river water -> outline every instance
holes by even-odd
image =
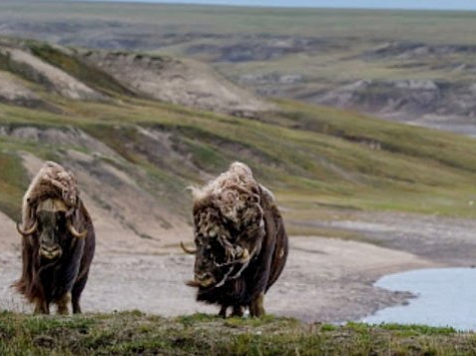
[[[441,269],[433,269],[417,270],[384,276],[376,282],[374,286],[394,291],[409,291],[417,297],[409,300],[408,305],[396,306],[383,309],[371,316],[365,318],[361,321],[372,324],[387,323],[416,324],[423,324],[433,326],[450,326],[460,330],[476,330],[476,268],[443,268]]]

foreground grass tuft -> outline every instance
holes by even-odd
[[[113,314],[96,314],[68,317],[56,317],[30,316],[6,312],[0,313],[0,355],[135,355],[291,355],[438,355],[461,355],[470,353],[476,346],[476,337],[471,333],[459,333],[451,328],[434,328],[418,325],[405,326],[393,324],[374,326],[358,323],[350,323],[344,326],[324,324],[305,324],[292,319],[269,316],[259,319],[233,318],[225,320],[211,315],[199,314],[170,318],[165,318],[135,311]]]

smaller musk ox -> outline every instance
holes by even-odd
[[[22,226],[17,226],[19,233],[23,236],[22,243],[22,276],[14,285],[17,291],[25,296],[28,301],[35,304],[35,313],[49,314],[49,307],[51,303],[57,304],[59,314],[67,314],[70,297],[72,302],[72,309],[74,313],[80,313],[80,296],[85,286],[88,276],[90,265],[93,258],[95,246],[95,235],[91,219],[79,196],[75,177],[61,166],[53,162],[46,162],[33,180],[23,199],[22,212]]]
[[[288,240],[280,213],[271,192],[255,181],[249,167],[242,163],[236,162],[230,166],[229,170],[201,189],[192,189],[194,201],[193,212],[196,250],[190,250],[181,244],[185,252],[195,254],[194,279],[186,284],[198,288],[197,300],[207,303],[221,305],[219,316],[226,317],[228,307],[232,308],[232,316],[242,316],[244,308],[248,307],[251,316],[258,317],[264,314],[263,302],[265,293],[279,277],[284,267],[288,252]]]

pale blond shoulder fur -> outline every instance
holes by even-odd
[[[251,170],[246,164],[239,162],[233,162],[230,166],[228,170],[206,185],[201,188],[191,187],[194,203],[197,203],[206,199],[213,199],[217,204],[223,214],[232,221],[236,221],[241,218],[239,212],[244,209],[251,199],[258,203],[260,199],[259,196],[259,186],[254,178]]]
[[[70,172],[66,170],[60,165],[51,161],[47,161],[33,179],[23,198],[22,207],[22,223],[24,228],[30,226],[34,217],[33,207],[37,206],[39,202],[45,199],[52,198],[59,199],[64,202],[68,208],[73,208],[77,205],[79,197],[79,193],[75,176]]]

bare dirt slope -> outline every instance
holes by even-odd
[[[385,274],[412,269],[449,265],[469,265],[471,252],[476,250],[476,243],[471,238],[475,225],[474,221],[392,213],[355,213],[346,220],[341,219],[319,222],[315,224],[339,230],[346,229],[359,233],[367,242],[351,241],[332,238],[291,236],[290,257],[282,276],[268,294],[266,304],[268,312],[278,315],[295,317],[305,321],[333,321],[356,320],[389,305],[404,303],[411,295],[405,292],[389,292],[372,286],[373,282]],[[86,154],[80,157],[78,151],[74,151],[69,162],[81,182],[82,196],[93,217],[98,240],[97,251],[88,285],[83,295],[83,309],[88,312],[107,312],[136,309],[146,312],[170,316],[199,312],[216,313],[217,308],[196,303],[194,299],[194,290],[183,283],[193,277],[193,257],[182,253],[178,246],[180,241],[190,241],[193,235],[191,227],[158,205],[148,201],[145,193],[124,173],[104,166],[93,169],[86,165],[92,158]],[[9,286],[20,275],[20,239],[12,220],[0,213],[0,308],[30,313],[31,309]],[[43,161],[32,155],[23,153],[23,162],[31,177],[40,167]],[[106,173],[115,175],[116,180],[109,179],[108,187],[99,185],[92,175]],[[105,207],[100,198],[105,196],[115,197],[108,202],[112,208]],[[96,146],[97,152],[107,153],[107,147]],[[50,137],[61,140],[59,133],[49,132]],[[92,138],[85,136],[84,140],[93,144]],[[171,225],[164,227],[164,220]]]
[[[29,72],[30,77],[35,77],[38,81],[45,85],[51,90],[61,95],[71,99],[82,100],[97,100],[105,98],[102,95],[63,71],[43,61],[27,51],[17,48],[13,48],[4,46],[0,46],[0,54],[7,56],[9,60],[23,66],[23,72]]]
[[[111,166],[103,164],[88,171],[86,163],[93,158],[85,154],[79,158],[79,153],[75,152],[71,156],[69,167],[73,169],[82,187],[81,197],[84,201],[90,213],[94,218],[95,226],[98,232],[98,247],[110,252],[121,253],[152,253],[159,252],[162,247],[167,245],[173,237],[185,230],[188,226],[184,220],[171,214],[167,209],[156,202],[152,196],[138,186],[124,173]],[[24,153],[23,157],[25,164],[31,176],[37,173],[43,163],[43,161],[30,154]],[[94,178],[98,175],[107,176],[109,184],[104,184],[99,180]]]
[[[20,243],[21,239],[20,239],[16,230],[14,222],[5,215],[0,212],[0,247],[1,251],[14,251],[19,249]]]
[[[435,265],[407,253],[394,251],[363,243],[315,237],[292,237],[291,242],[291,252],[287,266],[281,278],[268,294],[266,304],[268,312],[278,315],[295,317],[307,321],[339,321],[359,318],[387,305],[404,302],[410,294],[389,292],[372,287],[371,283],[382,274],[413,268],[422,268]],[[194,291],[183,283],[192,277],[193,256],[184,255],[176,248],[158,248],[145,254],[140,246],[130,248],[128,253],[114,251],[112,239],[122,240],[133,236],[120,236],[117,231],[113,238],[101,224],[96,224],[98,239],[107,239],[109,244],[100,243],[96,255],[88,285],[83,295],[83,309],[88,312],[107,312],[136,309],[150,313],[172,316],[197,312],[217,313],[217,308],[196,303],[194,299]],[[0,307],[20,311],[31,312],[31,308],[7,286],[19,276],[20,264],[17,246],[0,254],[1,297]],[[180,238],[185,239],[191,235],[191,231],[184,231],[182,235],[168,241],[176,246]]]
[[[206,65],[193,60],[172,58],[168,56],[155,56],[131,53],[98,51],[88,51],[82,55],[82,59],[106,72],[119,82],[144,96],[162,101],[208,110],[223,112],[245,116],[249,116],[256,112],[266,111],[274,109],[273,105],[255,97],[250,93],[234,85],[228,80],[214,72]]]
[[[31,106],[24,99],[32,100],[37,98],[42,89],[69,99],[78,100],[108,101],[120,94],[124,94],[181,105],[192,108],[231,114],[237,116],[255,117],[257,113],[277,109],[274,105],[237,86],[205,64],[189,59],[180,59],[175,57],[151,55],[130,52],[78,50],[37,42],[0,38],[0,69],[16,75],[6,75],[1,71],[0,76],[5,88],[0,89],[0,100],[20,105]],[[19,78],[29,81],[31,87],[35,83],[38,93],[22,86]]]
[[[0,102],[4,102],[18,104],[26,106],[38,106],[41,102],[40,97],[36,94],[30,89],[18,78],[7,72],[0,70],[0,81],[2,84],[0,87]]]

